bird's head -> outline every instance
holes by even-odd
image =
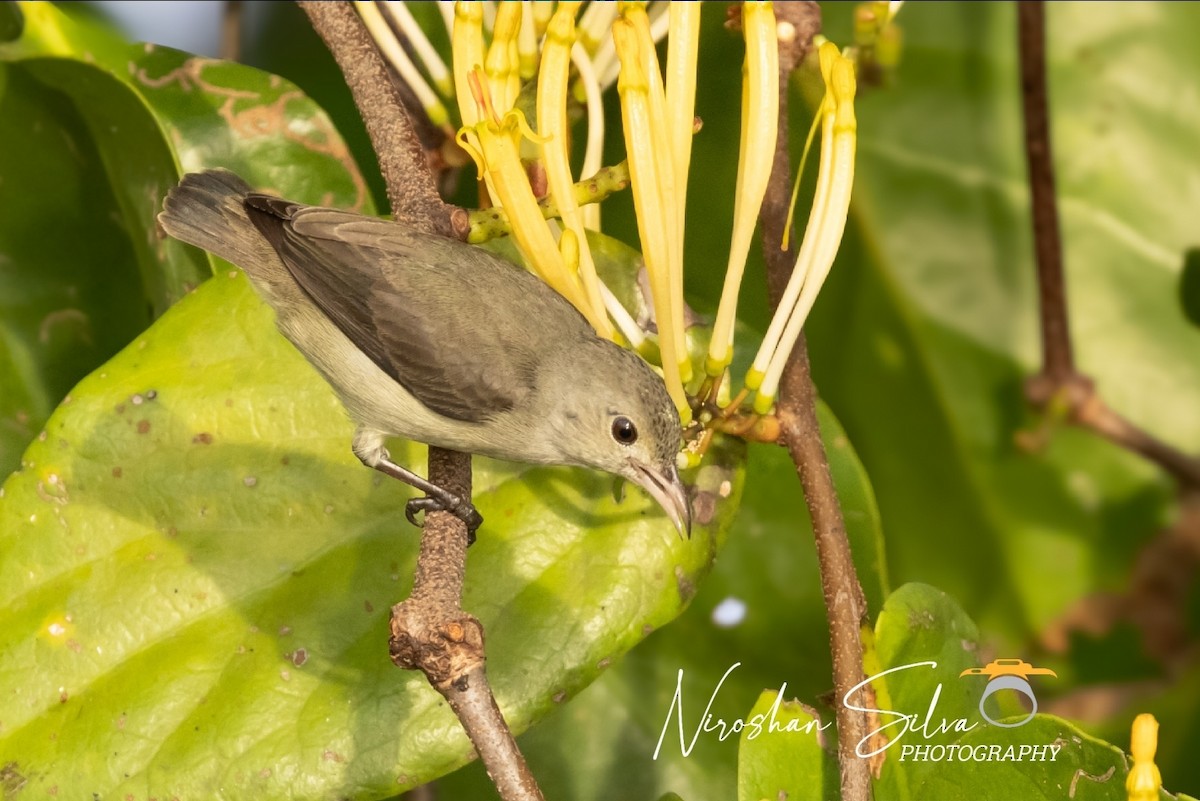
[[[587,377],[582,386],[572,388],[578,397],[577,402],[559,405],[567,411],[559,424],[562,428],[561,446],[571,462],[616,474],[642,487],[660,504],[681,535],[690,537],[691,511],[686,490],[678,475],[676,461],[682,439],[680,417],[660,377],[638,356],[608,341],[598,340],[585,350],[572,350],[573,374],[585,373]]]

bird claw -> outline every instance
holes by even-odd
[[[413,525],[419,528],[424,526],[416,518],[418,513],[424,512],[426,514],[437,511],[447,511],[454,515],[464,522],[467,528],[469,546],[476,541],[475,531],[483,524],[483,518],[471,503],[459,501],[450,505],[435,497],[421,497],[411,499],[405,504],[405,514],[408,521]]]

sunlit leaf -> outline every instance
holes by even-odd
[[[0,522],[0,683],[13,690],[0,698],[0,749],[35,786],[76,794],[181,796],[221,787],[225,798],[385,796],[467,761],[472,750],[452,714],[419,674],[400,673],[387,660],[388,611],[409,589],[418,534],[401,515],[406,489],[363,468],[348,449],[353,428],[329,389],[272,327],[270,313],[237,272],[209,280],[71,394],[4,488]],[[476,499],[486,521],[468,561],[467,609],[482,618],[488,634],[489,674],[510,723],[519,732],[594,679],[616,657],[686,607],[712,560],[739,493],[739,471],[712,464],[695,479],[709,500],[690,541],[681,541],[652,501],[632,489],[621,503],[612,499],[612,478],[585,471],[500,465],[478,460]],[[392,452],[405,461],[419,457],[418,449],[398,446]]]
[[[863,752],[881,750],[884,760],[875,793],[884,799],[946,801],[964,797],[1006,800],[1084,798],[1124,801],[1124,777],[1128,769],[1118,748],[1090,737],[1068,722],[1041,713],[1030,718],[1017,692],[1002,689],[985,701],[990,718],[1011,727],[992,726],[983,716],[979,706],[990,678],[978,675],[961,676],[962,670],[980,665],[978,628],[946,594],[927,585],[907,584],[890,596],[875,626],[875,640],[881,668],[890,673],[872,682],[877,694],[871,707],[879,711],[870,730],[881,731],[887,740],[875,739]],[[1034,693],[1053,677],[1029,676]]]
[[[825,800],[836,801],[840,796],[838,763],[836,757],[836,739],[820,730],[826,722],[795,700],[784,700],[777,691],[765,691],[746,717],[747,727],[743,729],[739,744],[738,773],[738,801],[785,798],[791,801]]]
[[[15,467],[18,456],[71,385],[129,341],[155,317],[212,273],[207,255],[159,234],[154,221],[162,197],[184,171],[220,165],[234,169],[253,183],[307,202],[323,202],[370,211],[370,201],[356,166],[326,115],[291,83],[256,70],[151,45],[128,44],[96,23],[69,18],[48,3],[21,3],[4,7],[25,17],[22,36],[0,46],[0,176],[8,199],[0,228],[0,388],[0,475]]]

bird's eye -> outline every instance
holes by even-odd
[[[612,426],[612,434],[614,439],[619,443],[623,445],[631,445],[637,440],[638,434],[637,429],[633,422],[626,417],[621,416],[614,419]]]

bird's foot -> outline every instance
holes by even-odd
[[[476,539],[475,531],[483,524],[483,518],[471,503],[454,498],[448,502],[439,498],[426,496],[410,499],[405,506],[405,514],[409,522],[418,527],[423,526],[416,519],[418,513],[423,512],[427,514],[436,511],[447,511],[454,515],[464,522],[467,528],[468,538],[468,545],[473,544]]]

